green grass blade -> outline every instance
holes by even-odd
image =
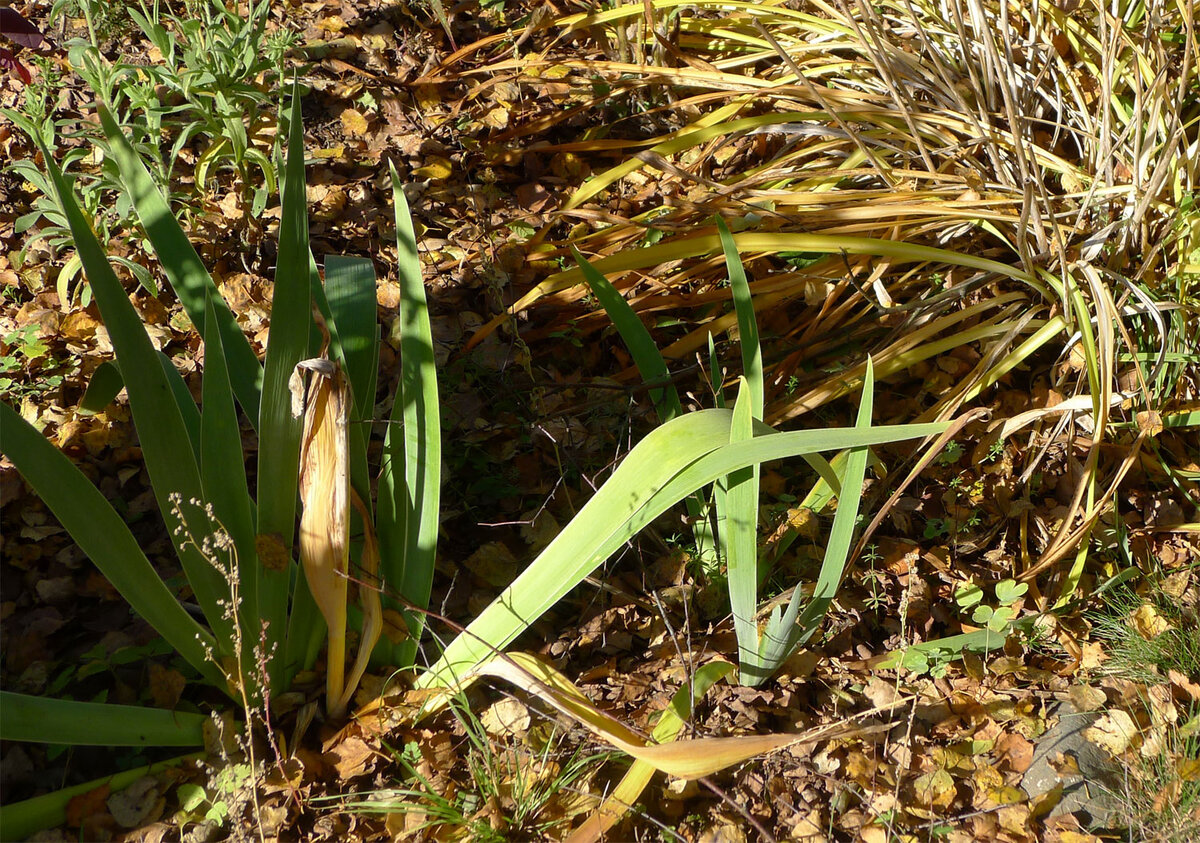
[[[409,209],[398,176],[393,168],[392,181],[397,230],[398,273],[401,290],[401,377],[386,438],[380,482],[378,522],[382,572],[386,581],[412,603],[423,608],[428,605],[432,584],[439,517],[441,449],[440,416],[435,358],[422,272]],[[424,617],[410,613],[407,620],[414,639],[419,637]]]
[[[178,511],[194,529],[206,529],[207,521],[201,502],[203,491],[194,451],[180,446],[192,440],[168,376],[140,318],[115,275],[87,217],[81,211],[72,192],[50,155],[43,150],[46,166],[67,219],[95,299],[112,342],[127,389],[132,415],[158,504],[171,535],[182,525],[171,498],[178,495]],[[230,640],[231,624],[223,615],[220,602],[229,594],[226,583],[192,543],[176,547],[190,585],[220,645]]]
[[[258,533],[291,555],[295,535],[300,441],[303,427],[303,414],[293,415],[289,382],[297,364],[307,356],[312,322],[303,136],[299,95],[294,84],[292,94],[290,128],[283,184],[278,256],[264,374],[259,428],[260,438],[258,489]],[[259,614],[274,630],[285,630],[291,574],[294,562],[264,569],[260,573]],[[277,658],[271,665],[272,687],[278,687],[280,664]],[[289,629],[286,662],[296,661],[291,633]]]
[[[737,470],[726,477],[721,523],[727,556],[727,583],[738,645],[740,672],[743,676],[757,663],[759,647],[756,621],[757,601],[757,539],[758,465],[751,465]],[[730,427],[730,444],[736,444],[752,438],[754,434],[752,410],[753,396],[745,378],[741,376]]]
[[[5,403],[0,402],[0,447],[78,545],[136,612],[169,642],[184,659],[214,684],[220,684],[220,675],[206,656],[206,648],[215,651],[216,645],[211,633],[199,625],[182,607],[154,570],[132,533],[107,500],[63,453]]]
[[[682,414],[682,406],[676,387],[670,380],[670,372],[658,348],[649,332],[628,303],[605,276],[598,272],[574,247],[572,251],[585,280],[613,323],[630,353],[644,382],[648,384],[663,383],[663,387],[652,387],[648,393],[657,410],[660,421],[664,423]]]
[[[83,746],[203,746],[203,725],[208,718],[198,713],[50,698],[0,691],[0,708],[5,714],[0,720],[0,739]]]
[[[449,645],[439,661],[418,679],[419,688],[452,684],[498,648],[503,648],[647,524],[689,494],[723,476],[755,463],[815,452],[878,444],[937,435],[946,429],[947,423],[917,424],[875,428],[864,431],[852,428],[777,432],[730,444],[731,412],[722,410],[705,410],[685,415],[657,428],[637,445],[604,485],[540,555],[473,623]]]
[[[169,281],[187,314],[201,335],[205,334],[206,301],[211,297],[222,339],[234,392],[253,425],[258,425],[262,367],[248,341],[217,289],[196,251],[171,212],[168,204],[156,188],[152,177],[105,106],[101,104],[98,109],[102,126],[114,160],[141,222]]]
[[[254,509],[245,471],[241,435],[220,332],[213,303],[210,299],[205,320],[204,369],[202,389],[203,408],[200,437],[201,477],[207,503],[212,506],[214,514],[234,542],[241,604],[239,612],[244,640],[243,664],[250,665],[251,649],[259,640],[257,613],[258,563],[255,542]],[[268,644],[283,643],[278,630],[268,630]],[[234,560],[227,557],[224,564],[233,564]]]

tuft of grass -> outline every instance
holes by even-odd
[[[1189,618],[1185,609],[1163,591],[1160,583],[1153,584],[1145,597],[1127,585],[1111,591],[1102,607],[1085,614],[1093,625],[1093,635],[1107,644],[1106,651],[1110,658],[1104,663],[1105,671],[1141,683],[1159,683],[1172,669],[1188,677],[1200,677],[1200,630],[1194,615]],[[1136,612],[1150,609],[1168,625],[1163,631],[1148,639],[1131,620]]]
[[[1094,635],[1107,643],[1104,672],[1144,686],[1150,734],[1137,759],[1126,767],[1122,788],[1115,795],[1119,806],[1117,820],[1130,839],[1161,842],[1200,838],[1200,702],[1176,703],[1175,718],[1155,713],[1154,696],[1169,701],[1172,687],[1166,682],[1195,681],[1200,675],[1200,629],[1195,616],[1164,591],[1164,582],[1152,582],[1144,595],[1127,585],[1115,590],[1102,607],[1089,613]]]
[[[598,797],[589,793],[588,781],[613,753],[566,748],[563,734],[552,724],[536,726],[519,735],[499,736],[490,734],[463,694],[457,696],[449,703],[459,756],[452,765],[434,759],[413,740],[400,747],[386,746],[394,761],[398,780],[393,787],[325,798],[313,802],[337,801],[337,809],[388,815],[387,825],[411,833],[424,832],[435,839],[480,841],[495,843],[511,840],[563,840],[572,821],[581,813],[595,807]]]

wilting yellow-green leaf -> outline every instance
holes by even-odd
[[[839,724],[829,728],[821,728],[802,733],[781,733],[718,738],[703,738],[659,744],[649,743],[620,721],[595,707],[580,690],[563,675],[534,656],[526,653],[498,654],[477,669],[472,677],[489,676],[502,679],[534,695],[587,728],[600,738],[628,755],[676,778],[693,779],[706,776],[751,758],[793,745],[861,732]]]
[[[580,826],[573,831],[566,843],[594,843],[605,838],[607,833],[636,802],[656,771],[652,765],[642,760],[636,760],[626,774],[595,812]],[[734,664],[723,661],[716,661],[706,664],[697,670],[692,680],[677,691],[652,732],[651,738],[660,744],[673,741],[690,716],[694,703],[703,696],[714,682],[735,670]]]

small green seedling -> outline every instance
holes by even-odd
[[[969,582],[960,585],[956,592],[955,599],[961,610],[973,609],[971,616],[972,621],[994,632],[1000,633],[1007,630],[1017,614],[1013,607],[1028,590],[1028,585],[1009,579],[996,584],[994,591],[997,603],[995,607],[982,603],[984,592],[978,585]]]

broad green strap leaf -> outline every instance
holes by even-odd
[[[257,609],[258,561],[255,545],[254,509],[245,472],[241,433],[213,302],[209,301],[206,314],[204,369],[202,389],[203,405],[200,436],[201,476],[206,502],[212,506],[214,514],[233,541],[236,552],[236,561],[223,551],[222,563],[237,567],[240,603],[239,610],[243,640],[242,663],[248,667],[253,664],[253,647],[260,641]],[[268,630],[267,642],[283,642],[283,630]],[[246,670],[252,676],[256,671]]]
[[[759,334],[748,280],[733,237],[722,217],[717,217],[716,222],[729,276],[738,325],[744,376],[747,382],[751,413],[755,419],[761,420],[764,415],[764,377]]]
[[[718,499],[720,506],[719,513],[723,545],[726,549],[727,583],[739,652],[739,666],[743,682],[750,666],[757,662],[759,645],[756,621],[758,568],[757,549],[757,515],[759,491],[757,464],[739,469],[724,478],[725,494]],[[753,395],[745,377],[739,377],[739,388],[730,426],[730,444],[737,444],[753,438]]]
[[[215,667],[207,658],[206,649],[215,651],[216,643],[210,632],[200,626],[182,607],[154,570],[132,533],[107,500],[63,453],[5,403],[0,402],[0,447],[74,540],[137,613],[167,640],[185,659],[214,685],[221,686],[223,681]]]
[[[759,642],[756,622],[758,569],[757,520],[760,483],[760,466],[752,465],[723,478],[724,494],[717,493],[718,519],[723,526],[722,543],[726,550],[729,592],[739,646],[739,667],[743,681],[758,660]],[[764,385],[761,352],[755,314],[747,277],[731,234],[723,219],[718,216],[716,222],[728,272],[738,325],[743,367],[731,430],[731,442],[745,441],[753,436],[753,421],[763,419]]]
[[[124,385],[119,369],[113,361],[104,361],[93,373],[77,410],[82,413],[92,414],[101,412],[114,400]]]
[[[83,746],[203,746],[203,725],[208,718],[203,714],[141,707],[67,700],[0,691],[0,739]]]
[[[375,269],[370,259],[332,255],[325,258],[325,292],[333,318],[336,331],[336,341],[342,353],[341,359],[350,382],[354,401],[352,418],[359,420],[370,420],[374,411],[375,387],[378,369],[379,330],[378,326]]]
[[[730,444],[731,412],[722,410],[705,410],[683,416],[654,430],[634,448],[615,472],[578,514],[525,571],[448,647],[437,663],[417,679],[418,688],[453,684],[496,650],[503,648],[652,520],[686,496],[718,478],[751,464],[815,452],[878,444],[935,435],[947,428],[945,423],[882,427],[864,431],[843,428],[780,432]]]
[[[172,537],[182,525],[172,498],[178,499],[178,510],[194,530],[207,530],[207,519],[201,502],[203,493],[197,462],[190,444],[191,437],[172,387],[140,318],[115,275],[89,221],[79,207],[62,174],[47,151],[43,150],[46,166],[69,225],[103,320],[108,330],[124,379],[137,432],[158,504]],[[220,606],[229,593],[226,583],[193,543],[177,544],[177,552],[196,598],[216,636],[219,648],[231,639],[232,625]]]
[[[290,128],[283,186],[278,255],[265,366],[259,428],[258,533],[290,554],[295,536],[300,442],[303,426],[303,414],[293,415],[289,382],[297,364],[307,356],[312,321],[303,137],[299,92],[293,84]],[[289,558],[287,565],[263,568],[260,579],[259,614],[275,630],[285,629],[293,563]],[[271,668],[272,686],[278,686],[282,665],[277,658]],[[286,662],[295,662],[293,635],[289,629]]]
[[[662,387],[650,389],[649,394],[662,424],[684,414],[676,385],[671,381],[669,370],[650,333],[625,299],[608,280],[593,267],[576,249],[573,253],[580,265],[585,279],[617,329],[636,364],[644,382],[648,384],[663,383]],[[707,516],[708,507],[701,492],[685,501],[695,540],[697,557],[703,565],[715,565],[717,560],[715,537]]]
[[[211,297],[223,343],[234,392],[253,425],[258,423],[260,391],[262,386],[262,367],[196,251],[173,215],[168,204],[156,188],[152,177],[106,107],[99,104],[98,109],[102,127],[110,146],[110,151],[149,239],[168,279],[192,323],[204,336],[206,301]]]
[[[313,285],[313,296],[326,320],[331,337],[330,356],[342,366],[349,380],[353,401],[349,433],[351,448],[351,482],[365,501],[372,498],[367,453],[367,442],[374,413],[374,401],[378,368],[379,337],[376,292],[376,280],[373,262],[368,259],[327,255],[325,262],[325,282],[323,287],[318,282]]]
[[[80,410],[89,413],[97,413],[105,409],[125,386],[117,360],[103,362],[94,373],[80,404]],[[200,423],[200,414],[186,384],[168,355],[159,351],[158,356],[173,392],[195,453],[199,455]]]
[[[195,458],[199,460],[201,427],[201,415],[186,383],[170,358],[163,351],[158,351],[157,355],[180,412]]]
[[[400,288],[401,377],[386,437],[379,488],[377,524],[381,556],[381,572],[386,582],[417,607],[427,607],[432,585],[439,518],[441,449],[440,415],[435,358],[423,278],[411,217],[399,178],[392,168],[392,182],[397,230],[398,270]],[[419,638],[424,616],[407,612],[407,621],[414,640]]]

